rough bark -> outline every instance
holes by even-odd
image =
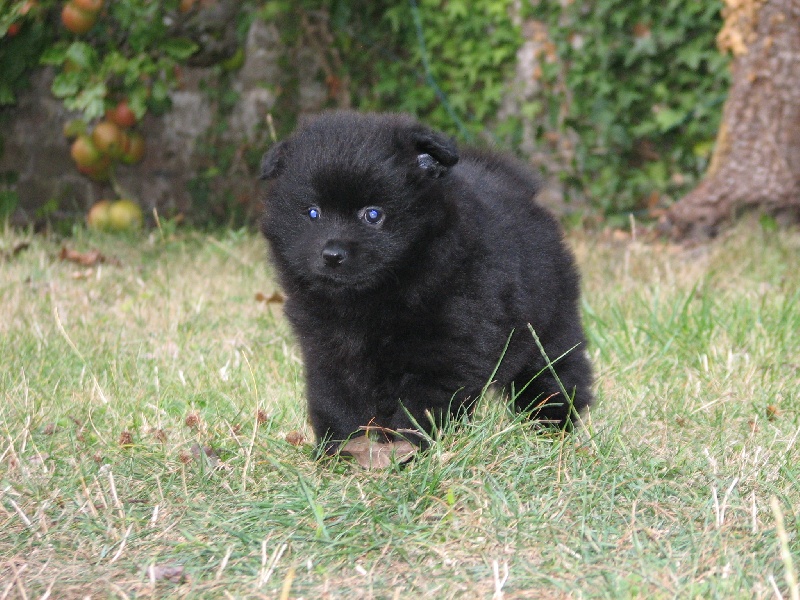
[[[800,215],[800,0],[726,0],[725,24],[718,38],[719,49],[733,52],[733,83],[726,103],[714,153],[704,180],[691,192],[671,208],[667,217],[674,236],[714,235],[722,223],[730,220],[746,208],[754,207],[774,214]]]

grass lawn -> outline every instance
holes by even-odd
[[[584,274],[584,315],[597,372],[598,401],[580,432],[565,436],[541,432],[511,417],[498,397],[486,397],[473,420],[446,431],[432,449],[407,465],[374,473],[346,460],[315,461],[304,408],[302,363],[278,302],[264,302],[276,290],[260,239],[251,233],[151,235],[135,240],[78,231],[65,245],[83,253],[97,247],[110,261],[90,266],[59,260],[60,242],[7,231],[0,240],[0,598],[487,598],[797,598],[800,552],[800,231],[765,231],[749,221],[709,245],[687,250],[661,242],[644,243],[623,235],[569,234]]]

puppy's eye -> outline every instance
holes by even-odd
[[[384,220],[385,216],[383,210],[377,207],[367,207],[361,211],[360,217],[367,223],[371,225],[378,225]]]
[[[315,207],[311,207],[307,209],[307,214],[310,220],[311,218],[312,222],[313,220],[317,220],[319,219],[321,214],[319,209]]]
[[[435,159],[429,154],[424,153],[417,156],[418,166],[424,170],[430,170],[439,165]]]

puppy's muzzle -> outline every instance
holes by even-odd
[[[333,240],[326,243],[322,251],[322,257],[327,267],[335,268],[339,266],[347,259],[348,255],[347,249],[345,247],[341,242]]]

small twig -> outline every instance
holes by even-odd
[[[280,600],[288,600],[292,584],[295,578],[295,567],[290,567],[283,582],[282,588],[280,596]]]
[[[720,507],[717,490],[716,486],[712,486],[711,490],[715,513],[715,523],[717,528],[721,527],[720,516]]]
[[[47,600],[50,598],[52,590],[57,580],[57,577],[52,580],[52,581],[39,600]]]
[[[18,571],[16,567],[13,560],[8,563],[13,573],[14,581],[19,591],[22,600],[27,600],[28,597],[25,590],[23,582],[20,576],[21,573],[27,568],[27,564],[23,564],[21,568]]]
[[[7,498],[13,507],[27,527],[31,527],[32,523],[31,521],[20,507],[16,503],[12,498]]]
[[[783,595],[778,586],[772,574],[770,574],[767,578],[771,586],[776,598],[779,600],[783,600]]]
[[[724,523],[726,510],[729,497],[739,480],[739,477],[735,477],[731,484],[726,491],[723,497],[720,513],[720,521],[717,526],[722,526]]]
[[[257,585],[260,588],[267,583],[275,569],[280,559],[288,546],[288,543],[284,543],[279,547],[274,550],[269,561],[269,565],[265,571],[263,571]],[[266,546],[266,539],[262,545],[263,556],[266,556],[265,552]]]
[[[776,525],[776,530],[780,544],[780,553],[785,569],[785,579],[789,589],[789,593],[791,600],[800,600],[800,587],[789,547],[789,537],[786,530],[784,522],[784,516],[777,497],[773,495],[770,499],[770,502]]]
[[[492,564],[493,568],[494,584],[495,589],[493,597],[493,600],[503,600],[504,596],[502,590],[509,577],[509,572],[508,563],[504,560],[503,567],[503,577],[501,580],[499,573],[499,565],[497,560],[495,559]]]
[[[123,505],[118,496],[116,488],[112,470],[108,469],[108,474],[110,489],[115,508],[117,508],[120,514],[120,518],[123,519],[125,517]]]
[[[133,528],[133,523],[128,528],[123,536],[123,538],[117,551],[108,564],[112,564],[118,560],[122,554],[126,545],[127,540]]]
[[[231,544],[227,549],[225,554],[221,562],[215,577],[215,581],[218,581],[222,576],[223,572],[227,565],[229,561],[231,555],[233,551],[233,547]]]

